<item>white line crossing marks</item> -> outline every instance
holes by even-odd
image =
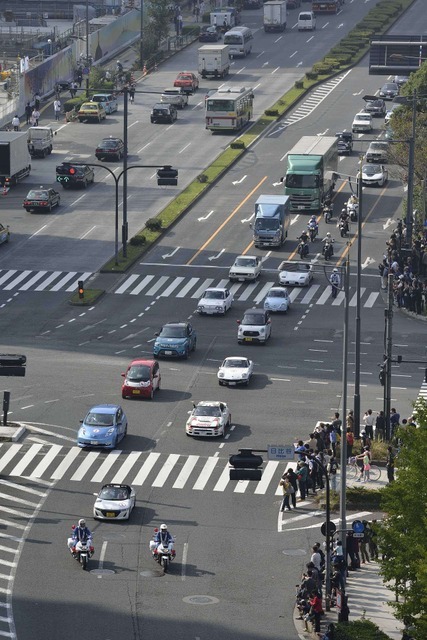
[[[92,274],[92,272],[75,272],[77,271],[68,272],[58,271],[50,272],[43,270],[38,271],[26,270],[19,272],[13,269],[0,271],[0,290],[7,291],[26,291],[31,290],[39,292],[52,291],[50,292],[64,291],[69,292],[73,291],[77,288],[78,280],[86,281]]]

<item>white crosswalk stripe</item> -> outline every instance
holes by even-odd
[[[116,289],[115,293],[122,294],[154,296],[161,298],[173,297],[178,298],[189,298],[197,301],[208,287],[229,288],[234,297],[235,302],[244,302],[248,301],[258,305],[262,303],[269,289],[274,286],[278,286],[276,281],[239,282],[231,284],[228,279],[221,279],[216,281],[212,278],[203,279],[198,277],[139,275],[132,274]],[[330,285],[311,284],[308,288],[288,287],[291,303],[304,305],[313,304],[320,305],[331,304],[335,306],[343,306],[345,302],[345,293],[341,290],[334,300],[331,296],[331,289]],[[366,287],[361,287],[361,298],[367,295],[368,297],[363,306],[367,308],[372,308],[379,297],[379,292],[368,292]],[[352,293],[349,303],[353,308],[356,304],[356,293]],[[148,289],[150,282],[152,287]]]
[[[13,269],[0,272],[0,290],[7,291],[33,291],[42,292],[49,291],[54,292],[61,291],[72,292],[77,288],[78,280],[86,281],[92,274],[92,272],[76,272],[78,271],[66,272],[58,271],[50,272],[43,270],[36,271],[28,270],[19,271]],[[135,276],[136,279],[141,276]]]

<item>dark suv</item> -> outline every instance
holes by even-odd
[[[347,154],[350,155],[353,149],[353,134],[349,131],[339,132],[335,134],[338,139],[338,153],[341,155]]]
[[[172,322],[164,325],[159,333],[155,334],[156,338],[154,343],[153,354],[155,358],[163,356],[170,357],[179,357],[187,359],[190,352],[196,349],[197,336],[196,332],[190,323],[186,322]]]
[[[173,123],[177,118],[177,110],[175,106],[171,104],[162,103],[158,103],[153,106],[150,117],[151,123],[156,123],[160,122]]]
[[[88,165],[77,165],[64,162],[56,167],[56,181],[60,183],[64,189],[66,189],[75,186],[86,188],[90,184],[94,182],[94,169]]]

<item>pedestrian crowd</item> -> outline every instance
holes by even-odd
[[[389,276],[392,276],[393,298],[394,304],[400,308],[404,308],[419,315],[427,313],[427,227],[423,232],[416,235],[412,242],[412,247],[408,249],[404,248],[406,241],[406,228],[403,222],[399,219],[397,228],[391,235],[387,244],[387,249],[379,266],[382,289],[388,289]]]

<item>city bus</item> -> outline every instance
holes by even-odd
[[[206,99],[205,110],[205,116],[206,128],[215,131],[240,131],[250,120],[253,113],[253,104],[254,96],[252,88],[238,87],[229,86],[221,88]]]
[[[250,28],[243,26],[234,27],[225,33],[223,43],[229,46],[229,56],[240,56],[245,57],[251,53],[252,47],[253,34]]]

